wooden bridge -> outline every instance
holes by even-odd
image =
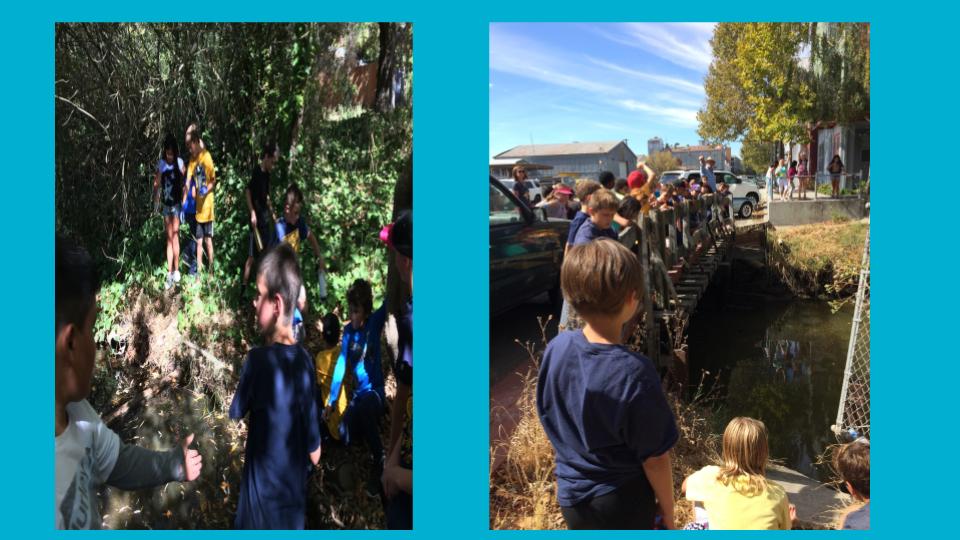
[[[737,233],[766,226],[764,221],[751,221],[738,228],[734,220],[734,208],[731,197],[709,194],[699,199],[682,201],[678,206],[662,209],[651,209],[637,218],[635,225],[622,231],[619,241],[636,253],[642,265],[644,277],[643,303],[637,331],[627,341],[640,347],[643,353],[663,369],[672,371],[677,349],[681,347],[683,329],[718,269],[729,264],[730,255]],[[686,379],[686,358],[680,358],[682,365],[682,379]]]

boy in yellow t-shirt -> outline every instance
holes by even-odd
[[[707,466],[687,477],[684,481],[681,489],[688,500],[703,504],[706,516],[701,511],[697,511],[696,527],[688,525],[687,528],[707,528],[714,530],[789,530],[791,526],[791,510],[785,490],[779,485],[765,478],[765,468],[768,456],[768,440],[766,428],[761,421],[745,417],[737,417],[730,421],[723,434],[723,466]]]
[[[203,267],[202,257],[204,245],[206,247],[208,263],[212,270],[214,256],[213,245],[214,200],[213,193],[216,183],[215,167],[209,152],[203,147],[199,130],[196,126],[192,126],[187,132],[187,143],[191,156],[187,171],[187,185],[193,184],[196,189],[196,227],[194,234],[197,240],[197,266],[199,272]]]

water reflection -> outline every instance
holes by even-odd
[[[853,308],[847,307],[834,315],[826,302],[797,300],[786,304],[730,307],[703,310],[692,319],[690,330],[690,360],[694,375],[701,369],[716,374],[719,430],[734,416],[749,416],[764,420],[770,434],[771,457],[783,460],[788,466],[812,477],[826,476],[826,470],[818,471],[814,461],[834,439],[829,427],[835,422],[842,383],[842,376]]]

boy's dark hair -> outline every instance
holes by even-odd
[[[276,143],[272,142],[265,142],[262,147],[260,157],[261,159],[267,157],[274,155],[276,153],[277,147]]]
[[[840,446],[834,451],[833,462],[834,468],[844,481],[849,482],[853,488],[863,497],[869,499],[870,495],[870,443],[863,440],[856,440],[850,443]]]
[[[602,189],[602,185],[598,182],[590,180],[581,180],[576,183],[574,190],[575,194],[580,201],[584,201],[585,198],[588,197],[598,190]]]
[[[603,171],[599,174],[598,179],[599,183],[606,189],[612,189],[615,183],[616,179],[615,175],[609,171]]]
[[[575,246],[570,249],[564,260],[561,271],[561,285],[564,296],[574,309],[581,315],[587,317],[594,315],[614,315],[620,312],[631,292],[635,292],[642,302],[643,277],[639,260],[628,248],[611,239],[601,238],[588,243]]]
[[[322,323],[323,327],[322,332],[322,336],[325,342],[328,347],[334,347],[340,341],[341,325],[337,316],[332,313],[327,313],[322,319]]]
[[[796,167],[798,162],[796,160],[792,160],[790,163],[790,167]]]
[[[285,205],[293,206],[294,204],[298,204],[302,205],[304,201],[303,193],[296,184],[291,184],[287,189],[284,197]]]
[[[298,260],[295,252],[289,244],[282,242],[267,251],[261,260],[258,267],[258,274],[263,276],[267,289],[268,295],[280,294],[288,312],[284,314],[291,324],[302,281]]]
[[[179,154],[178,144],[175,136],[171,133],[167,133],[164,139],[162,152],[160,157],[163,161],[165,158],[165,154],[167,150],[171,150],[173,154],[175,161]]]
[[[633,197],[627,196],[626,195],[620,203],[617,213],[621,216],[632,221],[638,216],[642,208],[640,201]]]
[[[370,283],[363,279],[356,279],[347,291],[347,300],[348,306],[360,306],[368,317],[372,312],[372,291]]]
[[[100,281],[89,253],[64,235],[57,233],[55,240],[55,317],[57,331],[65,324],[82,325],[96,299],[96,295],[100,288]]]

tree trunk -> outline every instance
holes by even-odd
[[[379,23],[379,61],[378,66],[375,107],[378,112],[387,112],[393,110],[395,103],[395,96],[393,84],[393,77],[398,67],[397,46],[400,29],[398,23]]]

